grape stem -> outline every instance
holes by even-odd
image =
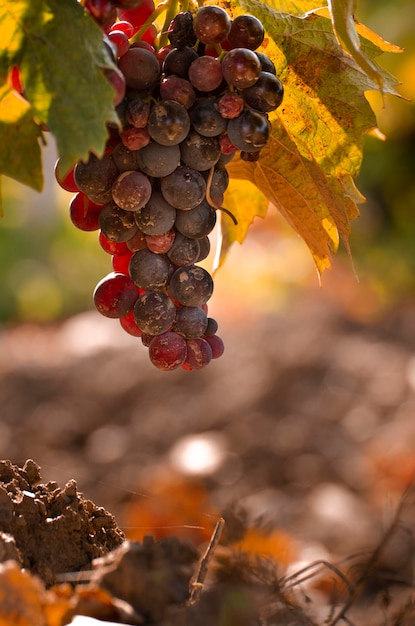
[[[206,199],[209,205],[216,210],[220,210],[225,213],[230,217],[236,227],[238,225],[238,221],[231,211],[223,207],[216,204],[213,200],[210,192],[212,180],[214,172],[214,166],[212,166],[210,170],[206,186]]]
[[[134,36],[132,41],[139,41],[147,30],[156,20],[164,11],[166,11],[170,3],[170,0],[166,0],[166,1],[159,4],[151,14],[146,21],[140,28]]]

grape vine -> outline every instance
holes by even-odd
[[[264,28],[258,19],[250,15],[240,15],[232,20],[224,9],[211,5],[177,13],[166,26],[169,43],[157,49],[149,20],[158,14],[152,0],[136,1],[85,0],[84,8],[103,28],[105,44],[111,52],[116,68],[106,75],[115,90],[114,103],[122,126],[108,125],[109,137],[104,155],[100,158],[91,153],[86,161],[78,161],[68,175],[62,179],[58,160],[55,176],[63,188],[75,192],[70,204],[70,217],[77,228],[87,231],[99,229],[99,243],[112,257],[112,271],[96,285],[93,297],[97,311],[106,317],[119,319],[122,328],[132,336],[140,338],[154,366],[165,371],[181,368],[188,371],[201,369],[223,354],[224,343],[217,333],[218,323],[208,315],[208,302],[213,292],[213,277],[199,264],[210,252],[209,236],[216,224],[217,210],[224,210],[223,199],[229,180],[226,166],[237,152],[244,161],[256,161],[270,134],[268,114],[282,103],[283,88],[270,59],[255,51],[264,40]]]

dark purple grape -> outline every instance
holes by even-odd
[[[80,161],[76,164],[74,170],[74,181],[79,190],[86,194],[90,200],[99,204],[104,204],[111,199],[111,189],[114,181],[119,173],[111,154],[105,154],[100,158],[91,153],[87,162]]]
[[[179,232],[187,237],[199,239],[208,235],[213,229],[216,223],[217,215],[215,209],[210,206],[206,200],[203,200],[198,206],[188,211],[184,211],[176,210],[176,216],[175,227]]]
[[[196,261],[195,262],[197,263],[202,261],[208,257],[210,253],[211,248],[210,241],[208,236],[205,236],[199,239],[198,239],[200,250],[199,255]]]
[[[222,62],[222,69],[223,75],[228,84],[238,88],[244,89],[251,86],[258,80],[261,69],[260,62],[254,51],[244,48],[234,48],[225,55]]]
[[[226,131],[227,126],[227,122],[223,117],[218,109],[218,103],[216,99],[203,99],[197,103],[190,113],[190,118],[193,128],[201,135],[208,137],[215,137]]]
[[[206,303],[210,298],[213,292],[213,280],[210,274],[204,268],[194,265],[189,265],[177,269],[171,277],[169,285],[169,290],[174,300],[185,306],[200,306]]]
[[[136,211],[146,204],[150,197],[152,188],[149,180],[147,176],[141,172],[134,170],[127,170],[119,175],[112,185],[112,196],[115,203],[121,208],[127,211]]]
[[[166,333],[156,336],[149,342],[149,356],[152,363],[159,369],[165,371],[171,371],[180,367],[183,363],[187,355],[187,351],[186,340],[175,332],[167,332]]]
[[[199,56],[193,48],[185,47],[187,48],[180,49],[174,48],[169,52],[164,60],[162,65],[163,73],[167,76],[172,74],[187,79],[190,65]]]
[[[177,209],[188,210],[193,208],[199,204],[204,199],[206,191],[206,183],[201,173],[188,166],[178,166],[174,172],[161,180],[161,191],[166,201]]]
[[[99,225],[102,233],[109,241],[118,243],[125,242],[131,239],[138,232],[138,227],[135,221],[133,212],[123,210],[112,201],[103,206],[99,216]]]
[[[167,203],[160,192],[154,190],[147,204],[135,213],[135,219],[140,231],[147,235],[162,235],[171,229],[175,223],[176,217],[176,209]]]
[[[216,137],[209,137],[203,136],[195,131],[190,131],[185,140],[180,143],[181,160],[184,164],[199,171],[204,171],[209,169],[217,163],[221,153],[219,142]]]
[[[255,52],[255,53],[259,60],[261,65],[261,70],[276,75],[276,69],[274,64],[271,59],[264,54],[260,52]]]
[[[170,249],[174,241],[176,234],[176,230],[172,229],[160,235],[146,235],[145,237],[147,248],[151,251],[157,254],[163,254],[167,253]]]
[[[270,131],[267,117],[262,113],[249,109],[245,109],[239,117],[228,121],[228,136],[235,147],[246,152],[256,152],[262,149],[266,144],[268,140]]]
[[[261,45],[264,39],[264,28],[261,22],[253,16],[249,15],[238,15],[233,21],[227,38],[232,48],[246,48],[253,51]]]
[[[144,90],[152,88],[158,81],[160,77],[160,66],[156,57],[152,52],[140,47],[130,47],[127,53],[122,56],[118,61],[118,65],[125,78],[127,86],[137,90]]]
[[[274,110],[279,107],[283,99],[284,90],[281,81],[272,73],[262,71],[260,74],[258,79],[254,85],[242,91],[243,98],[249,106],[262,112],[269,112]]]
[[[195,262],[198,259],[200,251],[200,247],[197,239],[190,238],[186,237],[179,232],[177,232],[174,240],[167,254],[168,257],[175,266],[185,266]]]
[[[138,151],[137,158],[139,168],[147,175],[158,178],[164,177],[174,172],[180,161],[180,149],[178,145],[164,146],[156,142],[152,141],[145,147]]]
[[[93,299],[96,308],[101,315],[111,318],[120,318],[129,313],[133,308],[138,296],[137,288],[127,275],[115,273],[111,273],[100,281],[94,290]]]
[[[208,317],[207,320],[207,325],[204,334],[205,337],[215,335],[218,329],[218,324],[216,320],[214,318]]]
[[[196,89],[202,92],[212,92],[220,86],[223,80],[222,63],[217,59],[210,56],[202,56],[194,60],[190,66],[188,76],[191,83]]]
[[[165,294],[160,292],[147,292],[139,297],[135,303],[134,308],[134,318],[137,325],[142,332],[147,335],[159,335],[169,330],[172,326],[176,316],[176,307],[172,300]]]
[[[206,314],[201,307],[185,307],[178,307],[175,321],[173,326],[173,330],[184,337],[186,339],[190,339],[203,336],[205,333],[208,323]]]
[[[179,49],[187,47],[192,47],[196,43],[197,39],[193,29],[193,15],[187,11],[178,13],[171,21],[167,32],[168,38],[172,46]]]
[[[196,94],[194,88],[188,80],[175,75],[169,75],[162,80],[160,86],[160,96],[165,100],[172,100],[179,103],[186,108],[186,110],[190,109],[193,105],[196,99]]]
[[[125,118],[128,123],[137,128],[146,128],[150,111],[150,105],[148,101],[144,99],[144,95],[141,97],[138,96],[128,101],[125,112]]]
[[[139,170],[138,159],[138,152],[134,150],[129,149],[121,142],[114,147],[112,154],[115,163],[120,174],[121,173],[130,170]]]
[[[157,254],[152,252],[147,249],[141,249],[136,252],[131,259],[130,264],[130,277],[137,286],[147,291],[159,291],[165,289],[169,282],[171,276],[174,270],[174,266],[165,254]]]
[[[198,9],[193,19],[193,30],[197,37],[202,43],[215,45],[218,44],[226,38],[231,27],[231,19],[224,9],[213,5],[208,5]]]
[[[227,188],[229,184],[229,174],[227,170],[224,166],[217,164],[214,169],[211,177],[210,171],[203,173],[209,187],[209,194],[215,205],[222,204],[223,195]]]
[[[190,128],[190,119],[185,107],[177,102],[170,100],[165,100],[154,105],[151,110],[148,122],[148,131],[152,139],[163,146],[168,146],[178,144],[185,138]]]

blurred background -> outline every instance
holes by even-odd
[[[351,245],[359,283],[355,279],[348,256],[341,249],[320,288],[308,249],[272,209],[265,220],[256,220],[244,245],[235,245],[225,265],[215,276],[215,292],[208,311],[217,319],[226,348],[224,356],[201,372],[160,373],[153,368],[141,343],[125,334],[116,321],[100,317],[92,308],[93,286],[110,270],[110,258],[97,244],[97,234],[75,230],[68,217],[69,194],[59,188],[52,174],[56,157],[52,142],[45,151],[45,191],[40,195],[5,179],[3,188],[4,212],[0,227],[0,456],[21,464],[29,456],[41,465],[43,478],[63,483],[74,477],[84,494],[110,509],[131,538],[148,533],[186,535],[199,542],[209,536],[219,514],[242,507],[253,527],[259,517],[275,530],[268,548],[284,564],[342,554],[377,536],[372,529],[392,514],[415,472],[415,112],[415,40],[413,36],[415,5],[410,0],[361,2],[356,17],[390,41],[405,48],[405,54],[383,56],[380,63],[402,82],[401,94],[413,102],[368,94],[387,142],[368,137],[362,170],[357,183],[367,200],[353,226]]]

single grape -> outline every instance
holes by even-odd
[[[115,106],[119,105],[122,101],[125,95],[126,89],[126,81],[124,76],[122,72],[117,67],[109,69],[104,69],[103,72],[105,77],[112,87],[114,91],[113,104]]]
[[[254,16],[245,14],[235,17],[230,28],[227,39],[231,45],[232,48],[246,48],[252,50],[256,50],[262,43],[264,39],[264,28],[261,22]]]
[[[153,140],[164,146],[169,146],[179,144],[186,136],[190,128],[190,118],[184,106],[179,103],[172,100],[166,100],[158,103],[153,106],[150,113],[148,123],[148,131]]]
[[[139,90],[144,90],[152,88],[158,81],[160,77],[160,68],[159,63],[154,54],[143,48],[135,47],[130,47],[127,53],[122,56],[118,61],[118,65],[125,78],[127,86]]]
[[[210,241],[208,236],[205,236],[199,239],[198,239],[200,250],[199,255],[195,262],[197,263],[202,261],[208,257],[210,253],[211,248]]]
[[[226,38],[231,28],[231,19],[224,9],[213,5],[208,5],[198,9],[193,19],[193,30],[198,39],[205,44],[218,44]]]
[[[188,11],[177,13],[177,15],[171,21],[167,32],[169,40],[172,46],[179,49],[195,46],[197,39],[193,29],[193,19],[192,14]]]
[[[147,249],[144,249],[136,251],[130,262],[130,276],[134,283],[139,287],[147,291],[159,291],[165,289],[168,284],[174,270],[174,266],[165,254],[156,254]]]
[[[102,231],[100,231],[98,238],[99,243],[102,248],[107,254],[114,255],[123,255],[129,253],[129,248],[125,242],[118,242],[112,241],[106,237]]]
[[[224,76],[223,74],[221,62],[216,58],[208,56],[201,56],[194,60],[190,65],[188,74],[189,80],[196,89],[202,92],[210,92],[215,90],[221,85]]]
[[[181,335],[186,339],[190,339],[203,336],[204,335],[207,327],[207,317],[205,312],[199,307],[190,307],[185,306],[177,308],[176,318],[173,326],[173,330],[180,335]]]
[[[215,334],[209,335],[204,337],[211,349],[212,353],[212,359],[216,359],[222,356],[224,352],[224,345],[223,341],[220,337]]]
[[[260,62],[261,66],[261,71],[263,71],[271,73],[275,75],[276,75],[276,69],[274,64],[271,59],[264,54],[260,52],[255,52],[256,55]]]
[[[182,367],[187,370],[198,370],[207,366],[212,359],[212,351],[208,342],[204,338],[198,337],[186,341],[187,355]]]
[[[147,247],[146,237],[141,230],[137,229],[137,231],[134,236],[127,240],[126,244],[129,251],[135,252],[143,249]]]
[[[245,48],[234,48],[225,55],[222,61],[222,69],[223,75],[228,84],[237,88],[246,88],[251,86],[258,80],[261,69],[261,64],[255,52]]]
[[[136,324],[134,316],[134,309],[127,314],[119,319],[121,327],[129,334],[135,337],[141,337],[142,333],[141,329]]]
[[[123,20],[118,20],[114,25],[114,29],[121,31],[127,35],[128,39],[132,38],[134,34],[135,34],[133,25],[129,21]],[[111,29],[110,33],[113,30]]]
[[[206,200],[203,200],[199,205],[192,209],[187,211],[176,210],[176,215],[175,228],[183,235],[187,237],[198,239],[208,235],[213,229],[216,223],[217,215],[215,209],[210,206]]]
[[[71,192],[78,192],[79,189],[75,181],[74,174],[74,167],[71,168],[64,176],[60,170],[60,159],[58,159],[55,164],[54,172],[56,180],[61,188],[62,188],[66,191]]]
[[[93,231],[99,229],[99,216],[102,209],[102,205],[92,202],[83,192],[78,192],[73,197],[69,205],[70,213],[70,218],[73,224],[79,229],[85,231]]]
[[[76,164],[74,170],[74,177],[75,183],[79,190],[86,194],[92,201],[98,204],[104,204],[111,199],[111,189],[115,179],[118,175],[118,171],[111,154],[105,154],[100,158],[91,153],[86,162],[81,161]]]
[[[141,172],[134,170],[129,171],[127,170],[119,175],[114,182],[112,188],[112,197],[115,203],[121,208],[127,211],[136,211],[146,204],[151,196],[152,186],[147,176]]]
[[[229,184],[229,175],[227,169],[222,165],[217,164],[214,168],[212,175],[210,171],[203,174],[206,180],[209,191],[209,195],[215,206],[221,206],[223,203],[223,195],[227,188]]]
[[[231,159],[232,158],[237,149],[231,141],[227,132],[222,134],[219,138],[219,142],[221,150],[222,155],[221,157],[223,163],[223,157],[228,155]]]
[[[163,62],[162,68],[163,72],[166,76],[173,74],[186,79],[188,78],[189,67],[194,60],[198,58],[197,52],[192,48],[187,47],[182,49],[174,48],[169,51]]]
[[[204,268],[194,265],[187,266],[178,268],[171,277],[169,285],[169,290],[174,300],[184,306],[200,306],[209,300],[213,292],[213,280],[209,273]]]
[[[268,140],[270,130],[268,121],[265,115],[252,109],[245,109],[239,117],[228,121],[228,134],[231,141],[238,149],[247,152],[256,152],[262,149],[266,144]]]
[[[143,172],[149,176],[159,178],[164,177],[174,172],[180,161],[180,149],[178,145],[164,146],[156,142],[152,141],[150,143],[138,152],[137,157],[139,167]]]
[[[184,164],[199,171],[206,171],[215,165],[219,158],[221,152],[218,139],[215,137],[209,137],[203,136],[195,131],[190,131],[186,138],[180,143],[181,160]]]
[[[112,201],[103,206],[99,216],[99,224],[101,231],[106,238],[113,242],[125,242],[135,235],[138,230],[138,227],[134,219],[134,214],[121,208]]]
[[[167,254],[168,257],[175,266],[185,266],[195,262],[198,259],[200,251],[200,247],[197,239],[188,238],[178,232],[177,232],[174,240]]]
[[[106,317],[113,318],[119,318],[130,312],[133,308],[138,296],[137,288],[128,276],[121,274],[110,273],[98,283],[94,291],[93,298],[95,306],[99,313]]]
[[[150,105],[143,97],[137,96],[132,99],[128,100],[126,107],[125,117],[127,122],[133,126],[137,128],[144,128],[147,126],[150,109]]]
[[[116,8],[111,0],[85,0],[84,8],[93,18],[98,24],[104,24],[110,21],[114,22],[116,17]]]
[[[145,238],[147,248],[151,251],[157,254],[163,254],[167,253],[170,249],[174,241],[176,234],[176,232],[173,228],[165,233],[158,235],[146,235]]]
[[[172,228],[176,219],[176,209],[169,204],[163,197],[161,193],[157,191],[153,191],[152,195],[144,207],[135,213],[135,220],[140,230],[146,235],[162,235]]]
[[[175,332],[167,332],[165,333],[154,337],[149,344],[149,357],[152,363],[159,369],[165,371],[171,371],[178,368],[182,365],[186,358],[187,353],[186,340]]]
[[[129,49],[129,40],[127,35],[123,31],[116,29],[111,29],[108,35],[109,40],[116,46],[117,52],[117,56],[120,57],[124,55]]]
[[[128,254],[118,255],[113,255],[111,260],[112,262],[113,271],[117,273],[125,274],[125,275],[129,276],[129,264],[133,253],[129,252]]]
[[[254,85],[242,91],[243,98],[248,105],[254,109],[264,112],[269,112],[274,110],[279,107],[283,99],[284,90],[281,81],[272,73],[262,71],[260,74],[258,79]]]
[[[216,320],[214,318],[208,317],[207,320],[207,325],[205,330],[204,335],[205,338],[209,336],[215,335],[218,329],[218,324]]]
[[[190,120],[195,131],[206,137],[215,137],[226,131],[227,123],[220,111],[217,99],[206,99],[200,100],[192,110],[190,114]]]
[[[160,86],[160,95],[163,100],[172,100],[184,106],[186,110],[190,109],[193,105],[196,99],[196,94],[194,88],[188,80],[175,75],[169,75],[162,80]]]
[[[122,132],[121,137],[123,145],[132,151],[137,151],[144,147],[148,145],[150,141],[150,136],[148,132],[147,128],[137,128],[133,126],[127,126]]]
[[[184,210],[188,210],[198,205],[204,199],[206,191],[206,183],[201,173],[188,166],[178,166],[172,173],[161,180],[161,192],[167,202],[176,208]]]
[[[134,318],[137,325],[144,334],[151,335],[159,335],[167,331],[172,327],[176,314],[176,307],[172,300],[164,293],[154,291],[150,291],[140,296],[137,300],[134,306]]]
[[[218,104],[218,110],[221,116],[226,119],[232,119],[240,115],[244,108],[244,99],[238,93],[234,92],[227,92],[219,99]]]
[[[113,150],[112,153],[113,158],[119,172],[121,173],[130,170],[139,170],[138,159],[138,155],[139,153],[135,150],[130,150],[121,142],[116,145]]]

